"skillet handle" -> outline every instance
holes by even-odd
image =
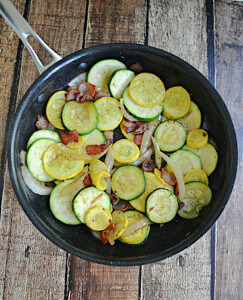
[[[0,0],[0,13],[8,24],[9,24],[19,37],[30,53],[40,73],[44,72],[47,69],[52,65],[58,61],[62,59],[62,58],[49,47],[47,45],[35,32],[32,28],[22,16],[15,7],[10,0]],[[41,62],[28,40],[28,36],[32,36],[53,58],[53,59],[48,65],[44,66]]]

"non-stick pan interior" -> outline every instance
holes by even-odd
[[[231,120],[225,105],[216,91],[202,75],[189,65],[175,56],[163,51],[139,45],[125,44],[114,44],[94,47],[79,51],[67,57],[52,67],[38,78],[25,95],[19,107],[14,121],[11,127],[12,131],[9,155],[11,179],[19,201],[26,213],[39,230],[53,242],[64,249],[85,259],[100,263],[122,265],[132,265],[148,263],[162,259],[174,254],[189,246],[206,232],[221,213],[230,195],[235,178],[237,162],[237,150],[235,134]],[[72,226],[64,225],[53,217],[48,207],[48,198],[34,194],[25,186],[21,173],[19,155],[21,149],[26,150],[27,141],[35,129],[36,114],[45,114],[45,106],[51,94],[59,90],[66,89],[69,81],[80,73],[89,69],[95,62],[107,58],[115,58],[121,60],[128,66],[139,61],[144,71],[154,73],[160,77],[167,88],[178,85],[184,86],[191,95],[192,100],[199,106],[203,116],[203,127],[208,131],[210,136],[216,144],[219,155],[219,161],[216,169],[209,179],[213,194],[212,204],[203,209],[199,217],[193,220],[187,220],[177,217],[171,222],[161,227],[157,225],[152,225],[148,239],[144,244],[138,247],[131,247],[118,242],[113,246],[104,245],[93,237],[89,230],[84,226]]]

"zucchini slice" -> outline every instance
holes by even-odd
[[[105,93],[108,93],[109,91],[108,87],[108,83],[113,72],[120,69],[127,69],[125,65],[121,62],[115,59],[106,59],[98,62],[91,68],[88,74],[87,79],[88,82],[96,86],[96,90],[99,90]]]
[[[201,113],[197,105],[192,101],[191,100],[191,104],[189,112],[183,117],[176,120],[178,122],[183,125],[184,128],[188,131],[200,128],[201,122]]]
[[[54,217],[60,221],[65,224],[72,225],[77,225],[81,223],[76,217],[73,211],[72,206],[72,202],[76,192],[76,190],[72,193],[66,196],[61,196],[60,192],[61,192],[63,188],[75,180],[76,179],[70,179],[65,181],[58,184],[52,191],[50,197],[49,203],[50,209],[54,216]]]
[[[104,207],[110,211],[111,207],[111,202],[109,196],[103,191],[96,189],[98,188],[92,187],[88,187],[83,189],[82,189],[73,200],[73,210],[77,218],[83,223],[85,223],[84,217],[86,212],[91,208],[95,206],[100,205]]]
[[[147,238],[149,234],[150,230],[150,225],[147,225],[139,229],[130,235],[128,236],[124,236],[122,235],[119,240],[124,243],[126,244],[135,245],[139,245],[143,243]],[[125,211],[123,214],[127,217],[128,221],[128,227],[139,220],[140,219],[144,218],[144,215],[141,213],[137,211]]]
[[[146,203],[146,214],[151,221],[155,223],[166,223],[172,220],[176,215],[178,208],[178,204],[177,197],[171,192],[166,189],[160,188],[151,193],[147,198]]]
[[[48,175],[45,171],[43,167],[43,161],[42,163],[43,156],[46,150],[51,146],[57,142],[52,139],[44,138],[42,138],[37,140],[30,146],[26,156],[26,161],[28,168],[32,174],[37,180],[45,182],[50,182],[56,179]]]
[[[109,82],[109,89],[113,97],[119,100],[121,97],[125,88],[130,84],[131,80],[135,77],[135,73],[133,71],[129,70],[118,70],[113,73]]]
[[[128,88],[126,88],[123,94],[123,98],[124,104],[127,110],[136,118],[140,120],[147,121],[153,120],[157,118],[161,113],[163,108],[163,102],[160,103],[151,107],[143,107],[139,105],[136,104],[132,99],[129,94]]]
[[[88,134],[83,136],[84,138],[84,139],[83,143],[79,149],[82,153],[87,155],[86,146],[91,145],[98,145],[105,144],[106,142],[103,134],[99,129],[95,129],[95,130]]]
[[[138,147],[134,142],[127,139],[121,139],[114,143],[113,147],[114,153],[114,157],[116,161],[123,164],[127,164],[133,162],[138,159],[139,155],[140,155],[140,151]]]
[[[122,166],[120,167],[113,173],[111,181],[111,187],[113,191],[114,194],[121,199],[129,201],[138,198],[145,190],[146,184],[146,180],[143,171],[139,168],[134,166],[126,165],[127,166]]]
[[[37,140],[43,138],[47,138],[52,139],[57,142],[60,143],[61,141],[60,137],[58,133],[51,130],[44,129],[42,130],[38,130],[33,133],[30,137],[27,144],[27,150],[31,145],[32,144]]]
[[[168,186],[166,185],[161,182],[155,175],[155,174],[149,172],[145,172],[144,174],[146,179],[146,188],[144,192],[141,196],[134,200],[130,201],[130,204],[137,210],[143,212],[145,212],[145,204],[147,196],[152,192],[157,189],[162,188],[167,188],[168,187],[168,190],[172,188],[172,192],[173,190],[173,186]]]
[[[165,93],[164,101],[163,116],[167,118],[168,119],[176,119],[181,118],[187,114],[189,112],[190,108],[190,103],[191,103],[189,94],[183,87],[179,86],[175,86],[167,90]]]
[[[141,106],[144,107],[151,107],[160,103],[161,103],[165,95],[165,88],[163,83],[160,78],[153,74],[149,73],[139,73],[131,82],[129,88],[129,94],[132,99],[136,104]]]
[[[103,130],[101,131],[111,130],[115,129],[120,123],[123,117],[123,115],[120,104],[117,100],[111,97],[104,97],[102,98],[101,98],[95,102],[95,105],[99,114],[99,118],[98,129]]]
[[[174,162],[181,170],[182,171],[182,175],[185,176],[186,173],[192,169],[199,168],[201,168],[201,161],[199,156],[195,153],[189,150],[181,149],[183,150],[178,150],[171,155],[170,157]],[[170,172],[174,172],[173,171],[168,164],[166,166],[168,171]]]
[[[191,151],[195,153],[200,157],[202,164],[202,168],[206,173],[207,176],[210,176],[217,166],[218,156],[217,152],[213,145],[212,145],[208,143],[204,146],[198,149],[191,148],[188,146],[187,145],[183,146],[183,149],[186,149]]]
[[[97,231],[101,231],[106,229],[110,224],[110,222],[112,218],[110,211],[106,208],[100,205],[95,205],[97,206],[92,207],[86,211],[85,215],[84,216],[84,221],[87,227],[88,227],[93,230]]]
[[[198,204],[205,206],[209,204],[211,200],[212,196],[212,194],[211,190],[206,184],[199,182],[190,182],[185,185],[185,196],[183,200],[184,205],[180,210],[179,208],[178,214],[183,218],[190,219],[195,218],[199,215],[196,208]]]
[[[186,131],[184,127],[179,123],[175,121],[170,120],[166,121],[165,121],[158,126],[155,131],[154,136],[155,140],[156,140],[160,147],[161,151],[170,152],[180,149],[185,143],[186,139]]]
[[[94,130],[96,129],[99,119],[99,115],[95,105],[91,101],[87,101],[80,103],[76,101],[68,101],[64,106],[62,112],[62,121],[65,128],[69,131],[77,130],[78,134],[81,135],[85,135],[90,133]]]

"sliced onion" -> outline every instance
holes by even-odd
[[[173,172],[176,178],[178,185],[179,193],[179,197],[181,201],[182,201],[185,195],[185,186],[183,176],[181,171],[179,167],[178,169],[178,166],[176,166],[172,159],[167,156],[167,155],[160,151],[159,146],[155,139],[152,136],[152,141],[155,149],[157,149],[158,154],[169,164],[172,169]]]
[[[116,167],[112,169],[110,173],[111,177],[117,169],[117,167]]]
[[[150,146],[151,142],[151,138],[155,130],[160,123],[160,121],[158,120],[154,120],[150,122],[149,121],[148,130],[145,131],[143,135],[142,142],[140,149],[140,155],[141,155],[147,151],[147,150]]]
[[[124,106],[123,99],[121,98],[120,102],[124,117],[130,121],[136,122],[139,121],[139,120],[135,118],[128,113],[127,112]]]
[[[30,190],[36,194],[43,195],[50,195],[51,192],[53,188],[51,187],[45,186],[45,183],[39,181],[34,178],[28,169],[24,164],[21,168],[22,174],[24,181]]]
[[[26,152],[23,150],[21,150],[20,153],[20,161],[21,165],[26,165]]]
[[[100,233],[100,232],[92,230],[90,230],[92,234],[97,240],[101,240]]]
[[[112,146],[110,146],[105,159],[105,164],[107,168],[109,173],[110,173],[113,167],[114,163],[114,151]]]
[[[73,89],[77,89],[79,84],[83,81],[86,81],[87,77],[87,72],[83,72],[85,73],[82,73],[70,81],[67,85],[73,88]]]
[[[108,178],[105,180],[107,181],[107,185],[106,192],[107,194],[111,194],[111,180],[112,179]]]
[[[136,127],[135,126],[137,126],[136,123],[132,122],[128,122],[123,119],[122,124],[124,126],[129,128],[134,126],[135,128],[134,129],[135,131]]]
[[[162,115],[161,114],[155,119],[161,121],[162,119]]]
[[[152,156],[154,152],[152,148],[149,149],[141,156],[135,161],[131,163],[128,164],[130,165],[137,166],[143,163],[148,157]]]
[[[153,224],[147,217],[143,217],[145,218],[140,219],[136,222],[130,225],[126,230],[122,236],[124,237],[128,237],[129,236],[135,232],[143,227],[148,225]]]
[[[81,189],[85,186],[84,185],[83,181],[86,176],[88,172],[88,166],[85,166],[80,176],[73,181],[69,184],[64,186],[62,190],[60,192],[60,196],[65,196],[70,195],[70,194],[75,192],[76,193]]]
[[[155,149],[155,161],[156,165],[159,170],[161,169],[162,162],[163,160],[160,154],[159,153],[158,149],[156,148],[158,147],[154,147]]]

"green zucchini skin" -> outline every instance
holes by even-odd
[[[209,186],[201,182],[190,182],[186,184],[185,185],[186,190],[185,192],[185,196],[183,200],[184,206],[180,209],[178,211],[178,215],[183,218],[188,219],[192,219],[198,217],[199,214],[196,209],[199,204],[204,206],[208,205],[211,201],[212,197],[212,192]],[[204,198],[200,198],[192,197],[193,193],[195,193],[195,195],[202,195],[203,197]]]
[[[42,158],[44,153],[47,149],[49,147],[57,142],[52,139],[46,138],[41,138],[32,143],[32,145],[30,146],[26,155],[26,163],[29,170],[34,177],[38,180],[44,182],[50,182],[54,180],[56,178],[53,178],[47,174],[44,170],[42,163]]]
[[[172,152],[180,149],[185,143],[187,135],[186,129],[179,123],[175,121],[169,120],[162,122],[156,129],[154,133],[154,137],[158,144],[159,144],[161,151],[170,152]],[[172,136],[174,138],[171,140]]]
[[[140,240],[135,242],[131,241],[130,242],[126,241],[120,237],[119,240],[121,242],[124,244],[132,246],[138,246],[144,243],[147,239],[149,235],[150,229],[150,225],[146,225],[146,227],[144,235],[141,236]],[[128,217],[126,218],[133,217],[138,219],[138,220],[146,216],[142,213],[138,211],[132,210],[128,210],[122,213]]]
[[[130,201],[135,199],[142,195],[144,193],[146,186],[146,180],[143,170],[138,167],[130,165],[126,165],[120,167],[113,173],[111,181],[111,190],[112,188],[114,194],[123,200]]]
[[[124,90],[123,95],[123,99],[124,105],[131,115],[132,115],[139,120],[146,121],[150,121],[155,119],[162,113],[163,107],[163,102],[153,107],[142,107],[138,105],[133,101],[129,95],[128,87]]]
[[[121,69],[114,72],[113,73],[110,79],[108,84],[111,95],[118,100],[121,98],[123,93],[126,88],[130,83],[133,78],[135,77],[135,73],[133,72],[134,71]]]
[[[159,188],[149,194],[146,200],[145,209],[147,217],[153,222],[156,223],[160,224],[169,222],[174,219],[177,213],[178,209],[178,201],[176,195],[167,189]]]
[[[46,129],[41,129],[43,130],[38,130],[33,133],[30,137],[27,144],[27,149],[37,140],[41,138],[47,138],[52,139],[57,142],[60,143],[61,141],[60,137],[58,133],[54,131]]]
[[[63,125],[66,130],[69,131],[77,130],[77,131],[80,136],[89,134],[90,133],[96,129],[99,121],[99,115],[96,107],[93,102],[89,101],[85,101],[81,103],[79,103],[74,100],[75,101],[68,101],[63,107],[61,116]],[[89,124],[81,127],[83,128],[78,128],[77,126],[73,126],[70,119],[71,111],[73,110],[72,106],[75,105],[82,105],[86,105],[87,103],[92,111],[92,113],[93,121],[91,125]]]

